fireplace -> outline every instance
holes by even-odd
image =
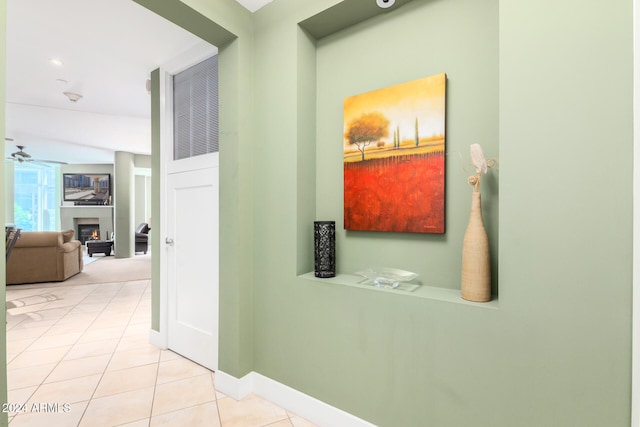
[[[78,240],[84,245],[87,240],[100,240],[100,229],[99,224],[78,224]]]
[[[113,225],[113,206],[60,206],[61,228],[63,230],[74,229],[77,240],[85,243],[90,234],[81,237],[80,226],[90,225],[92,230],[97,229],[99,233],[99,237],[104,240],[109,240],[112,235]]]

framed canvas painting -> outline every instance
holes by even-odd
[[[446,107],[446,74],[443,73],[394,86],[346,98],[344,102],[344,227],[348,230],[424,233],[445,233],[445,117]]]

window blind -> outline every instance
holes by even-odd
[[[174,160],[187,158],[219,151],[218,110],[218,56],[216,55],[173,76],[174,130]]]

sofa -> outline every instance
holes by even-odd
[[[135,229],[135,252],[144,252],[145,255],[148,250],[148,240],[149,236],[148,235],[150,228],[147,223],[142,223]]]
[[[33,283],[63,281],[83,270],[83,249],[80,241],[73,239],[74,234],[73,229],[61,232],[52,231],[42,232],[22,232],[13,249],[6,266],[6,285]]]

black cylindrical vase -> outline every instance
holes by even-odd
[[[314,221],[315,264],[315,277],[324,278],[335,277],[335,221]]]

